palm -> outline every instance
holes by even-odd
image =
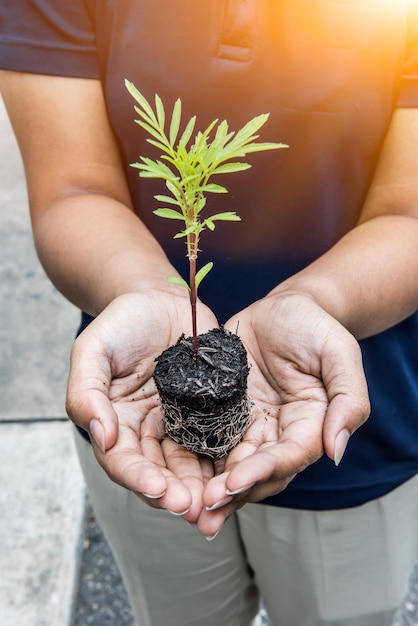
[[[295,337],[286,326],[286,321],[282,318],[280,335],[270,324],[255,328],[252,323],[242,323],[242,317],[252,314],[250,309],[240,314],[243,341],[247,348],[251,365],[248,387],[248,393],[252,403],[253,421],[241,444],[232,451],[227,460],[226,467],[231,467],[243,459],[255,453],[259,455],[257,459],[251,459],[251,476],[257,480],[257,474],[261,472],[260,480],[266,469],[265,464],[271,465],[271,479],[275,485],[269,484],[267,491],[282,489],[296,473],[320,457],[324,451],[322,433],[329,400],[327,390],[321,375],[322,368],[319,349],[316,354],[315,341],[307,336],[311,331],[303,326],[292,316],[291,327],[299,330]],[[259,490],[253,496],[256,500],[265,496]],[[261,453],[265,456],[264,463],[259,465]],[[281,458],[280,466],[277,463],[277,453]]]
[[[159,293],[155,295],[130,294],[117,299],[102,313],[78,339],[74,347],[67,402],[70,414],[76,423],[87,428],[92,417],[100,420],[107,430],[106,453],[94,446],[98,460],[113,480],[138,493],[150,495],[154,505],[179,512],[191,507],[190,520],[200,512],[202,485],[212,473],[211,465],[164,438],[159,398],[152,379],[156,356],[175,342],[183,332],[189,333],[190,308],[187,298]],[[199,318],[202,329],[206,330],[218,324],[208,309],[201,307]]]
[[[218,472],[205,488],[204,503],[209,509],[216,503],[226,502],[224,506],[203,512],[199,520],[199,528],[205,534],[212,534],[231,512],[246,502],[255,502],[283,490],[297,473],[319,458],[325,451],[333,459],[336,436],[343,427],[352,432],[366,419],[368,412],[367,390],[357,342],[347,331],[308,298],[292,296],[285,298],[267,298],[254,304],[230,320],[226,326],[236,328],[239,321],[240,335],[247,349],[251,366],[248,387],[249,396],[252,402],[253,422],[239,445],[230,452]],[[225,499],[225,492],[233,495]]]
[[[278,444],[291,446],[296,446],[291,460],[296,463],[296,453],[306,454],[305,466],[317,459],[323,452],[322,431],[328,403],[327,393],[322,380],[314,375],[300,371],[297,366],[284,358],[265,353],[256,360],[250,352],[250,360],[252,364],[249,380],[248,392],[252,403],[253,422],[244,437],[241,446],[236,448],[229,460],[235,463],[240,458],[247,456],[252,447],[252,452],[266,450],[272,445]],[[290,476],[301,470],[299,466],[289,466],[285,473]],[[275,371],[276,380],[271,380],[269,373]],[[281,455],[285,452],[282,446]]]

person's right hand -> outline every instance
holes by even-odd
[[[123,295],[114,300],[79,336],[73,346],[67,396],[67,412],[73,422],[90,433],[94,452],[100,464],[112,480],[137,494],[151,506],[167,509],[176,514],[183,514],[187,521],[196,522],[202,507],[201,497],[204,485],[213,475],[212,461],[197,456],[164,437],[160,401],[152,377],[156,357],[165,349],[174,344],[182,333],[190,336],[191,320],[188,294],[176,296],[171,293],[149,291]],[[208,308],[198,303],[199,332],[205,332],[218,325],[216,318]]]

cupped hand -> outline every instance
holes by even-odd
[[[309,297],[297,294],[269,296],[255,303],[230,320],[226,326],[233,330],[239,327],[239,334],[247,349],[251,366],[247,390],[252,403],[253,420],[241,443],[232,450],[218,469],[217,475],[208,482],[203,493],[204,508],[198,522],[199,530],[206,536],[214,536],[230,514],[247,502],[255,502],[282,491],[295,476],[326,453],[338,465],[350,435],[367,419],[370,409],[367,388],[359,345],[353,336]]]
[[[135,492],[151,506],[168,509],[175,514],[183,514],[186,520],[195,522],[201,511],[203,486],[213,474],[213,463],[207,459],[201,459],[164,437],[160,402],[152,377],[156,357],[165,349],[174,344],[182,333],[190,334],[190,304],[187,296],[177,296],[170,293],[149,291],[145,293],[126,294],[115,299],[78,337],[73,346],[67,394],[67,412],[74,423],[89,432],[95,454],[99,462],[112,480]],[[205,306],[199,304],[198,319],[200,332],[204,332],[218,325],[216,318]]]

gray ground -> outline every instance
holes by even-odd
[[[394,626],[416,626],[418,623],[418,563],[417,561],[411,575],[410,582],[409,591],[399,611],[394,623]]]
[[[93,511],[89,505],[87,509],[84,530],[85,534],[83,548],[78,594],[76,601],[73,626],[135,626],[125,589],[116,564],[107,543],[99,526],[96,521]]]

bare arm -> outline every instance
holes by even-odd
[[[357,226],[337,243],[333,248],[301,272],[279,286],[271,294],[276,295],[287,291],[309,294],[329,313],[339,321],[359,339],[382,331],[412,314],[418,307],[418,154],[416,147],[418,140],[418,109],[400,109],[395,112],[385,142],[377,170]]]
[[[367,418],[369,411],[367,388],[357,339],[377,333],[400,321],[415,311],[418,305],[418,156],[416,148],[418,136],[418,110],[396,110],[386,139],[379,164],[357,226],[324,255],[305,269],[278,286],[266,297],[251,305],[228,322],[232,330],[239,320],[240,332],[252,361],[248,392],[255,401],[255,419],[241,443],[228,455],[224,473],[210,481],[204,493],[205,508],[199,520],[199,529],[206,535],[214,534],[230,514],[246,502],[257,501],[284,489],[293,476],[325,453],[338,464],[351,435]]]
[[[113,134],[108,121],[100,82],[95,80],[65,78],[8,72],[0,72],[0,87],[21,151],[25,167],[31,216],[37,252],[48,275],[62,293],[77,306],[93,315],[97,315],[118,295],[153,286],[171,291],[172,287],[163,278],[175,272],[157,242],[133,212],[123,169]]]
[[[188,521],[195,521],[200,513],[203,485],[212,474],[212,468],[175,444],[165,444],[158,396],[152,381],[155,357],[190,329],[190,307],[187,291],[169,284],[164,278],[175,273],[158,243],[134,213],[117,147],[106,114],[101,86],[98,81],[0,72],[0,87],[22,153],[26,174],[34,236],[38,253],[48,275],[62,293],[77,306],[97,318],[74,343],[67,396],[67,411],[75,423],[89,432],[97,459],[114,481],[137,493],[153,506],[168,509],[178,514],[187,511]],[[200,329],[204,331],[217,325],[216,317],[199,303]]]

